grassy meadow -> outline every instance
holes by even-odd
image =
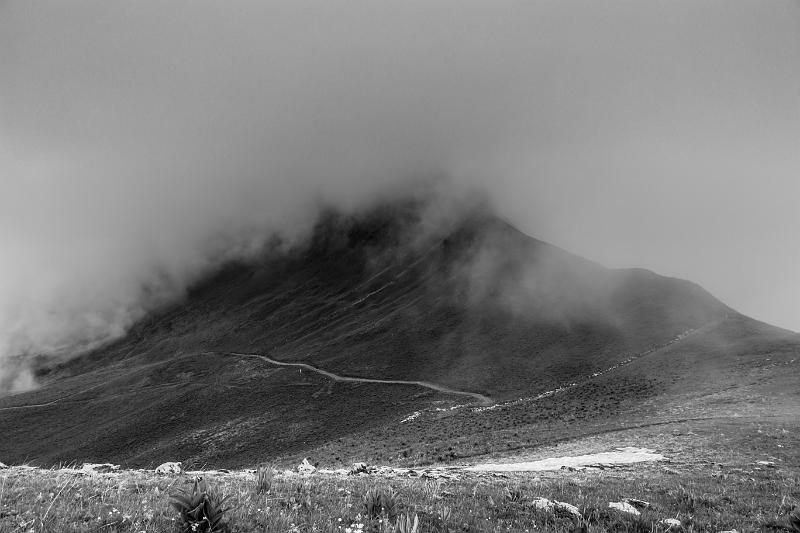
[[[204,474],[212,500],[226,497],[219,531],[240,532],[311,532],[354,533],[372,531],[396,531],[410,533],[416,517],[418,532],[612,531],[645,532],[680,531],[690,532],[751,531],[797,531],[790,518],[800,510],[800,466],[797,462],[796,432],[788,432],[785,426],[761,427],[750,434],[729,425],[706,431],[681,429],[663,442],[670,460],[605,469],[497,474],[451,470],[457,479],[428,479],[421,477],[317,473],[304,475],[279,467],[225,472],[211,471]],[[190,528],[170,502],[171,496],[193,490],[194,475],[160,475],[146,470],[121,470],[117,473],[85,475],[69,469],[12,467],[0,471],[0,532],[139,532],[204,531],[203,527]],[[649,506],[638,505],[639,517],[609,508],[609,503],[626,499],[644,500]],[[546,509],[536,503],[538,497],[575,505],[581,517],[560,510]],[[562,452],[585,452],[587,443],[569,442],[560,447]],[[588,442],[595,448],[620,441],[619,436]],[[648,435],[626,433],[623,444],[644,440]],[[672,527],[662,521],[672,518],[682,525]],[[773,458],[760,465],[758,458]]]

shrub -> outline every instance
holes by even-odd
[[[226,531],[226,527],[222,522],[223,515],[231,508],[222,508],[228,498],[218,493],[202,478],[196,478],[191,491],[182,491],[170,496],[170,504],[180,513],[181,522],[179,526],[184,533],[192,532],[215,533]]]

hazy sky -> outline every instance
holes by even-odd
[[[641,266],[700,283],[726,303],[758,319],[800,331],[800,5],[796,2],[566,2],[370,1],[268,2],[0,2],[0,359],[23,349],[49,349],[121,331],[161,295],[173,296],[222,255],[240,253],[268,229],[299,232],[310,223],[319,201],[355,206],[419,178],[446,175],[456,184],[485,187],[501,213],[528,233],[610,266]]]

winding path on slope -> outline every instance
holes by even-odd
[[[289,366],[303,368],[323,375],[335,381],[344,382],[371,383],[377,384],[406,385],[424,387],[441,393],[465,396],[472,398],[485,406],[494,405],[496,402],[487,396],[477,393],[452,389],[439,384],[425,381],[411,381],[384,379],[365,378],[339,375],[319,368],[306,363],[278,361],[262,354],[258,354],[234,352],[225,352],[229,355],[244,357],[256,358],[277,366]]]

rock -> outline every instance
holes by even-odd
[[[183,473],[183,469],[180,462],[165,462],[157,467],[155,470],[156,473],[161,474],[179,474]]]
[[[362,462],[355,462],[352,466],[348,473],[350,475],[369,474],[370,472],[369,468],[367,464]]]
[[[624,498],[623,502],[627,503],[640,510],[649,508],[651,505],[650,503],[645,501],[632,498]]]
[[[302,462],[297,468],[298,472],[302,474],[311,474],[316,471],[316,467],[309,462],[308,458],[305,458]]]
[[[659,523],[668,527],[668,531],[673,531],[681,529],[682,525],[681,521],[677,519],[671,518],[662,519]]]
[[[739,533],[735,528],[734,530],[729,530],[717,532],[720,533]]]
[[[5,469],[9,468],[8,465],[4,464],[5,463],[0,462],[0,469]]]
[[[90,463],[84,463],[82,466],[81,471],[87,474],[93,474],[108,473],[113,472],[119,470],[120,465],[116,465],[109,463],[102,463],[98,464]]]
[[[576,518],[582,518],[582,514],[576,506],[565,502],[554,501],[555,510],[564,514],[568,514]]]
[[[549,500],[549,499],[538,497],[540,498],[534,498],[531,502],[532,507],[537,510],[546,512],[567,514],[577,518],[582,518],[582,515],[577,507],[571,504],[563,502]]]
[[[766,467],[767,468],[775,468],[775,463],[772,461],[768,461],[760,460],[762,461],[757,461],[755,464]]]
[[[628,503],[624,502],[609,502],[609,508],[617,510],[634,516],[638,516],[642,514],[635,508],[635,507]]]
[[[534,498],[531,502],[531,506],[535,509],[541,511],[552,512],[554,509],[554,505],[552,501],[548,499],[544,498]]]

